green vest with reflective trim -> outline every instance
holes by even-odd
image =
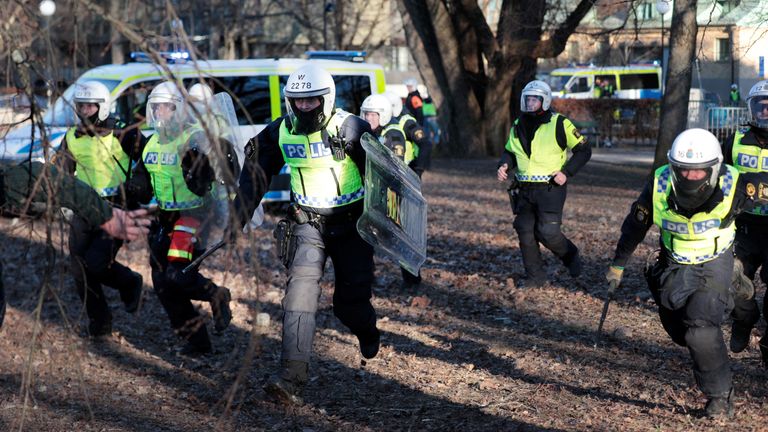
[[[398,121],[398,125],[400,129],[406,137],[406,145],[404,158],[404,162],[408,164],[419,156],[419,147],[413,142],[407,139],[407,135],[405,135],[405,124],[410,120],[418,124],[415,118],[409,114],[403,114]]]
[[[545,183],[550,181],[550,175],[562,169],[567,159],[567,151],[560,147],[556,139],[557,120],[560,115],[556,113],[552,113],[550,121],[539,126],[535,133],[530,146],[530,157],[525,152],[519,139],[515,134],[515,126],[519,123],[518,118],[510,132],[510,136],[505,148],[516,156],[517,167],[516,178],[520,181]]]
[[[285,162],[291,169],[291,189],[298,204],[316,208],[330,208],[343,206],[361,200],[364,196],[363,180],[356,165],[348,155],[341,161],[334,160],[331,149],[323,143],[322,130],[308,135],[294,134],[287,128],[287,120],[282,120],[279,132],[279,145]],[[344,121],[350,113],[337,109],[324,129],[330,137],[334,137]]]
[[[751,145],[744,145],[740,142],[744,136],[743,131],[737,131],[734,137],[732,155],[733,166],[741,173],[768,172],[768,149],[763,149],[757,146]],[[768,215],[768,204],[755,204],[754,208],[747,213],[763,216]]]
[[[129,156],[124,152],[118,139],[111,133],[105,136],[92,136],[84,135],[76,137],[75,132],[76,128],[72,127],[67,131],[66,140],[68,148],[75,160],[76,165],[75,172],[75,177],[89,185],[102,197],[110,197],[118,194],[120,184],[125,181],[127,172],[131,169]]]
[[[195,128],[182,133],[171,142],[160,144],[158,134],[152,134],[142,154],[142,158],[147,170],[150,174],[153,190],[160,209],[168,211],[178,211],[191,209],[203,206],[204,198],[191,192],[186,184],[181,166],[181,152],[193,133],[198,132]]]
[[[669,165],[665,165],[656,170],[654,177],[653,202],[653,212],[654,224],[660,227],[662,241],[664,246],[676,262],[683,264],[697,264],[713,260],[731,247],[735,238],[735,224],[731,223],[726,227],[721,227],[722,221],[730,212],[735,194],[735,187],[740,173],[733,167],[726,165],[727,170],[719,179],[719,184],[723,193],[724,198],[712,211],[696,213],[690,218],[680,215],[669,208],[668,199],[672,189],[671,180],[671,173]]]
[[[432,102],[428,103],[425,102],[422,109],[423,109],[423,114],[425,117],[432,116],[436,116],[436,113],[437,114],[435,105]]]

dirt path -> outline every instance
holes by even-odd
[[[592,163],[573,182],[567,203],[564,230],[583,251],[585,273],[574,281],[548,252],[550,285],[530,290],[518,283],[523,271],[505,192],[493,177],[495,161],[440,161],[425,177],[424,190],[430,204],[429,259],[423,272],[425,283],[417,292],[401,292],[397,267],[378,260],[374,302],[383,332],[382,350],[376,359],[362,363],[355,338],[334,318],[330,306],[332,279],[324,279],[314,357],[303,408],[285,408],[263,400],[262,384],[279,364],[280,302],[285,279],[273,254],[271,229],[278,218],[271,216],[248,253],[220,252],[203,271],[233,290],[234,322],[224,335],[213,337],[217,353],[198,361],[177,355],[178,344],[151,288],[145,243],[130,244],[119,257],[145,276],[146,301],[136,317],[125,314],[111,291],[116,338],[99,344],[77,336],[84,321],[66,269],[68,258],[60,252],[47,262],[42,224],[28,225],[0,219],[0,249],[10,304],[5,326],[0,332],[0,430],[49,431],[116,431],[295,430],[299,431],[550,430],[759,430],[768,427],[766,373],[760,364],[755,335],[748,351],[732,356],[737,397],[737,419],[729,423],[701,419],[704,397],[695,389],[687,351],[672,344],[663,331],[640,274],[645,256],[658,240],[654,230],[635,255],[607,319],[604,338],[596,345],[594,337],[605,287],[601,277],[612,255],[623,217],[640,188],[648,169]],[[267,327],[254,327],[255,312],[268,313],[272,320]],[[41,285],[48,278],[52,281],[36,317]],[[254,349],[254,361],[247,365],[249,341]],[[54,228],[54,242],[60,248],[63,241]]]

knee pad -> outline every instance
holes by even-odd
[[[561,224],[556,222],[541,222],[536,224],[536,230],[540,239],[545,242],[551,242],[559,239],[562,235],[561,228]]]
[[[697,326],[694,324],[693,326],[689,326],[685,334],[685,341],[690,348],[695,350],[717,346],[718,342],[722,343],[722,337],[719,328],[711,326]]]

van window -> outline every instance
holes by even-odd
[[[565,86],[568,82],[571,79],[572,75],[558,75],[556,76],[551,76],[549,81],[551,88],[552,92],[559,92],[564,89]]]
[[[643,89],[660,89],[658,73],[652,72],[647,73],[625,74],[620,74],[620,84],[622,90]]]
[[[225,91],[231,95],[239,125],[262,124],[266,124],[272,121],[270,100],[269,77],[265,75],[258,76],[228,77],[217,77],[213,79],[212,88],[214,94]]]
[[[116,120],[129,125],[143,121],[146,115],[146,107],[149,94],[152,90],[161,80],[152,80],[137,83],[125,89],[115,102],[113,114]]]
[[[371,85],[370,78],[366,75],[362,76],[333,76],[336,87],[336,98],[335,103],[337,108],[344,110],[353,114],[359,114],[359,110],[364,99],[371,94]],[[279,76],[280,86],[280,94],[283,95],[283,91],[288,78],[288,76]],[[284,98],[281,98],[281,112],[286,113]]]
[[[591,89],[587,77],[578,77],[573,81],[569,90],[568,91],[572,93],[578,93],[587,92]]]
[[[75,125],[77,121],[72,100],[75,90],[74,83],[64,91],[61,97],[58,98],[52,107],[47,110],[43,115],[43,123],[50,126],[71,126]],[[100,82],[106,86],[110,92],[122,81],[118,80],[94,79],[85,77],[87,78],[82,78],[77,82],[96,81]]]

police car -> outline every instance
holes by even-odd
[[[320,55],[309,54],[310,59],[260,59],[189,61],[187,53],[166,53],[167,68],[188,88],[204,78],[215,93],[226,91],[232,95],[242,138],[238,150],[240,156],[247,140],[259,133],[268,123],[286,113],[282,92],[290,73],[310,62],[317,64],[330,72],[336,84],[336,106],[347,111],[356,113],[363,100],[372,93],[382,93],[385,89],[384,71],[380,65],[360,62],[361,52],[324,53]],[[108,87],[113,99],[111,114],[122,123],[130,125],[143,120],[148,95],[154,86],[167,79],[167,73],[143,53],[133,53],[133,62],[121,65],[105,65],[88,70],[76,82],[96,80]],[[10,131],[0,142],[0,164],[18,163],[30,158],[40,160],[45,159],[40,129],[26,123]],[[43,115],[44,131],[53,152],[59,147],[67,129],[78,122],[71,102],[74,92],[74,85],[66,89],[58,100]],[[284,167],[280,175],[274,178],[264,202],[282,202],[290,200],[290,183],[288,168]],[[345,61],[338,58],[348,58],[356,61]],[[151,134],[152,130],[144,130],[145,134]]]

